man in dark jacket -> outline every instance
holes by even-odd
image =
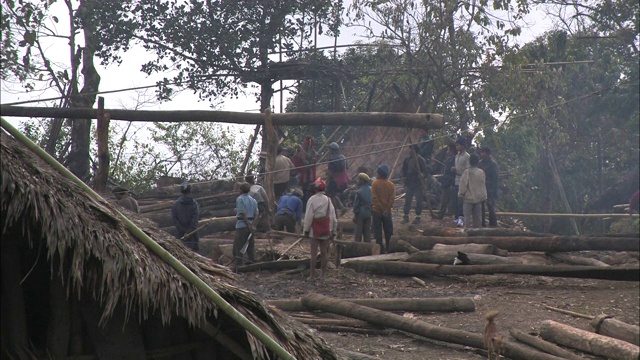
[[[487,195],[487,199],[483,205],[482,214],[482,226],[486,228],[485,210],[485,206],[489,214],[489,227],[497,227],[497,221],[496,210],[495,208],[498,194],[499,180],[499,167],[491,155],[491,149],[485,146],[481,148],[479,153],[481,160],[478,167],[485,172],[485,180]]]
[[[447,145],[447,156],[444,161],[443,170],[443,174],[440,180],[442,190],[442,194],[440,210],[434,217],[438,219],[443,219],[448,208],[451,213],[455,215],[457,204],[457,194],[454,194],[455,188],[455,172],[451,169],[455,167],[455,156],[457,152],[455,145],[456,144],[452,142]]]
[[[403,160],[402,173],[404,179],[405,191],[406,191],[404,208],[403,209],[404,215],[402,223],[405,224],[409,222],[409,215],[411,208],[414,195],[416,199],[416,205],[415,209],[416,217],[413,224],[417,224],[421,222],[421,215],[424,201],[424,197],[421,177],[428,175],[428,169],[424,158],[419,155],[418,156],[419,146],[415,144],[409,147],[410,155]]]
[[[180,191],[182,195],[172,206],[171,212],[173,223],[177,230],[177,234],[176,237],[181,240],[183,244],[194,251],[198,251],[199,247],[199,236],[196,232],[187,238],[183,239],[184,236],[196,230],[199,217],[199,207],[196,201],[190,197],[191,187],[187,182],[180,184]]]

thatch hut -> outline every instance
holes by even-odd
[[[2,131],[0,135],[0,192],[2,307],[1,312],[1,358],[133,359],[150,358],[202,359],[276,359],[272,351],[220,309],[193,285],[136,239],[125,227],[120,216],[110,204],[86,191],[56,171],[27,148]],[[299,359],[335,359],[337,355],[307,328],[274,309],[268,308],[257,296],[234,285],[234,276],[228,269],[192,252],[150,223],[134,214],[126,213],[131,220],[161,246],[178,259],[236,309],[295,357]]]

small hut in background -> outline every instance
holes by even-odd
[[[0,135],[0,193],[2,306],[1,313],[1,358],[137,359],[148,358],[187,359],[274,359],[276,355],[222,311],[193,285],[136,239],[125,227],[119,215],[110,204],[87,193],[73,182],[61,175],[27,148],[2,131]],[[228,269],[190,251],[169,235],[135,214],[127,213],[128,218],[187,267],[236,309],[289,352],[298,359],[334,359],[338,356],[307,328],[275,310],[267,307],[257,296],[234,285],[234,276]]]

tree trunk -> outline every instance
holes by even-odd
[[[99,96],[99,115],[97,121],[97,128],[96,132],[97,144],[98,168],[95,176],[94,187],[97,193],[102,193],[106,190],[109,172],[109,166],[110,162],[108,145],[109,135],[109,114],[104,113],[104,98]]]
[[[334,313],[364,321],[381,326],[397,329],[419,335],[430,339],[483,349],[483,336],[479,334],[432,325],[422,321],[370,308],[347,301],[330,298],[322,295],[312,293],[303,297],[302,302],[307,308]],[[523,347],[513,342],[505,341],[504,355],[514,360],[559,360],[560,358]]]
[[[594,259],[584,257],[574,256],[562,253],[547,253],[547,257],[548,256],[554,259],[559,260],[566,263],[575,265],[592,266],[601,266],[605,267],[609,265],[601,261]]]
[[[455,257],[452,253],[430,250],[425,250],[410,255],[408,259],[406,259],[407,262],[426,263],[433,264],[452,265]],[[499,256],[479,254],[471,254],[466,254],[470,260],[472,265],[485,265],[508,264],[523,264],[519,259]]]
[[[457,297],[449,298],[403,298],[353,299],[345,299],[344,301],[368,307],[374,309],[387,311],[410,312],[475,312],[475,304],[471,298]],[[267,304],[274,306],[284,311],[295,312],[312,310],[305,306],[300,298],[295,299],[268,300]]]
[[[607,316],[608,315],[599,315],[591,321],[590,325],[594,328],[596,333],[628,342],[637,346],[640,345],[640,327],[628,324]]]
[[[266,199],[266,205],[271,213],[275,212],[275,203],[276,199],[273,185],[275,165],[275,160],[277,152],[278,143],[278,139],[276,130],[272,120],[272,115],[270,109],[266,107],[265,112],[265,130],[263,136],[263,147],[266,151],[266,167],[265,165],[266,174],[264,174],[264,188],[268,199]],[[266,140],[264,137],[266,134]]]
[[[283,270],[289,270],[307,267],[311,264],[309,259],[301,259],[299,260],[288,260],[272,261],[256,263],[251,264],[243,266],[237,268],[237,272],[241,273],[246,272],[256,271],[263,270],[274,270],[278,271]]]
[[[449,236],[453,237],[466,236],[466,234],[463,229],[452,228],[450,227],[429,227],[422,230],[423,235],[428,236]]]
[[[273,114],[273,124],[279,126],[315,126],[319,125],[334,126],[340,125],[355,126],[373,126],[433,129],[440,129],[443,125],[444,117],[439,114],[429,114],[361,112],[339,113],[291,113]],[[265,124],[264,114],[239,112],[200,110],[137,110],[105,109],[111,116],[111,120],[123,120],[135,122],[186,122],[190,121],[246,124],[261,125]],[[81,108],[58,108],[2,106],[0,112],[3,116],[28,117],[63,117],[73,119],[97,118],[97,110],[89,107]]]
[[[463,232],[468,236],[496,237],[500,236],[519,237],[549,237],[556,236],[553,234],[539,233],[514,229],[504,228],[473,228],[471,229],[467,229]],[[431,236],[456,236],[454,235],[442,235],[428,234]]]
[[[341,258],[350,258],[375,255],[380,255],[380,246],[375,243],[368,243],[362,242],[346,241],[334,240],[335,245],[340,248]]]
[[[405,261],[409,258],[409,254],[405,252],[399,252],[395,253],[391,253],[376,255],[349,258],[341,261],[341,265],[347,263],[351,261]]]
[[[520,265],[516,264],[486,265],[441,265],[383,261],[354,261],[345,264],[345,267],[353,269],[359,272],[366,272],[376,274],[403,276],[421,276],[454,275],[497,274],[520,274],[537,275],[553,277],[563,277],[601,279],[624,281],[638,281],[640,277],[640,270],[639,266],[607,267],[579,266]]]
[[[435,244],[431,250],[455,254],[459,251],[468,254],[480,254],[502,256],[508,256],[508,251],[500,249],[490,244],[475,244],[471,243],[469,244],[455,245]]]
[[[617,360],[637,360],[640,356],[640,348],[637,346],[624,341],[593,333],[549,320],[545,320],[540,327],[540,336],[546,340],[552,341],[561,345],[573,348],[584,352],[591,353],[595,355]]]
[[[537,237],[485,237],[481,236],[467,237],[437,237],[421,236],[415,237],[405,236],[401,238],[421,250],[431,250],[435,244],[457,245],[470,243],[483,244],[491,244],[499,248],[512,252],[528,252],[532,251],[549,252],[566,252],[592,250],[623,251],[640,251],[640,243],[637,238],[617,238],[597,237],[579,236],[581,237],[569,236]],[[405,250],[393,242],[391,243],[391,251],[401,251]]]
[[[535,336],[530,335],[518,330],[512,329],[510,331],[511,336],[517,340],[523,343],[538,349],[546,353],[554,355],[560,357],[564,359],[575,360],[586,360],[586,358],[566,350],[554,344],[541,339]]]

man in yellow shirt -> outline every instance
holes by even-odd
[[[393,224],[391,212],[395,199],[395,187],[394,183],[388,180],[389,168],[385,165],[378,166],[376,179],[372,185],[372,195],[373,199],[372,204],[372,221],[376,242],[384,253],[389,252],[390,241],[393,234]],[[382,241],[382,233],[384,230],[385,242],[384,247]]]

